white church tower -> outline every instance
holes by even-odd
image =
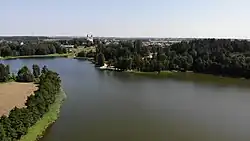
[[[87,41],[93,44],[93,35],[88,35],[87,33]]]

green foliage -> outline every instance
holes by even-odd
[[[10,72],[9,67],[8,65],[3,65],[5,64],[0,63],[0,82],[7,82],[9,80],[9,76]]]
[[[7,137],[6,132],[1,122],[0,125],[0,140],[3,141],[10,141],[10,138]]]
[[[47,67],[48,66],[43,66],[41,73],[45,74],[46,73],[49,71]]]
[[[96,57],[96,65],[99,66],[103,66],[105,62],[105,58],[103,53],[99,53]]]
[[[85,51],[82,51],[78,53],[77,56],[78,57],[86,57],[86,55]]]
[[[19,108],[15,107],[15,108],[11,110],[8,117],[4,116],[3,115],[0,119],[0,140],[3,141],[13,141],[18,140],[23,136],[27,134],[28,130],[28,128],[32,126],[43,117],[43,115],[47,113],[49,110],[50,105],[54,103],[56,98],[56,95],[60,92],[61,82],[59,75],[55,72],[51,71],[46,68],[46,69],[39,78],[40,80],[39,85],[39,89],[33,93],[35,94],[30,96],[29,96],[25,104],[27,108]],[[26,66],[24,66],[24,67],[20,69],[17,76],[18,80],[25,80],[25,83],[29,78],[31,74],[33,78],[33,76]]]
[[[1,48],[0,47],[1,56],[5,57],[6,56],[11,56],[12,55],[12,51],[10,47],[9,46],[5,46]]]
[[[49,107],[49,111],[44,114],[42,118],[37,121],[35,125],[34,125],[28,129],[28,134],[25,135],[21,137],[22,138],[18,141],[33,141],[37,139],[38,138],[43,135],[44,131],[48,128],[49,125],[55,121],[58,117],[58,113],[60,112],[60,108],[62,103],[66,96],[64,92],[61,90],[56,96],[56,101]]]
[[[25,66],[21,68],[18,72],[17,77],[17,81],[20,82],[33,82],[34,78],[33,74],[31,72],[28,68],[29,67]]]
[[[16,81],[17,80],[17,76],[13,73],[9,76],[9,80],[12,81]]]
[[[95,56],[95,51],[94,53],[91,49],[90,51],[86,53],[86,57],[90,58],[94,58]]]
[[[38,78],[40,75],[40,68],[37,64],[33,64],[32,68],[33,70],[33,74],[35,78]]]
[[[185,41],[178,43],[173,44],[169,46],[143,46],[142,40],[130,41],[122,41],[119,43],[112,43],[105,45],[100,42],[97,47],[96,52],[96,64],[102,64],[101,54],[105,55],[104,56],[105,60],[109,60],[109,63],[122,70],[126,70],[130,69],[147,72],[162,71],[166,70],[167,71],[193,71],[193,72],[209,74],[225,76],[238,77],[250,78],[250,42],[243,40],[210,39],[199,39],[186,42]],[[132,66],[131,63],[131,59],[132,61]]]
[[[9,43],[0,43],[0,56],[4,57],[11,56],[22,56],[39,55],[45,55],[58,53],[61,54],[65,53],[64,48],[63,48],[60,46],[61,44],[57,42],[51,42],[41,41],[39,42],[25,42],[24,45],[19,45],[21,44],[17,42]]]

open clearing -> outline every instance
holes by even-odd
[[[10,82],[8,83],[0,83],[0,116],[3,115],[8,115],[9,111],[15,107],[15,106],[19,108],[24,107],[28,96],[32,94],[37,88],[35,84],[31,83],[22,83],[14,82]]]

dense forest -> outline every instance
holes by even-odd
[[[59,54],[66,53],[67,51],[66,49],[61,47],[60,44],[61,43],[53,42],[27,42],[23,44],[20,43],[22,42],[3,42],[1,43],[0,44],[0,56],[4,57],[9,56],[20,56],[37,55],[43,55],[59,53]]]
[[[30,70],[25,66],[19,70],[17,78],[18,78],[18,81],[23,81],[27,82],[31,81],[35,77],[39,77],[39,86],[38,90],[34,92],[34,95],[29,96],[25,104],[27,106],[24,108],[18,108],[16,107],[10,111],[9,116],[2,116],[0,119],[0,141],[16,141],[21,138],[21,136],[27,134],[28,128],[32,126],[49,110],[49,106],[55,102],[56,94],[60,91],[60,87],[61,81],[59,75],[55,72],[48,70],[46,66],[44,66],[41,72],[37,65],[33,65],[33,75]],[[6,79],[8,71],[7,72],[8,67],[1,64],[2,68],[1,67],[0,74],[1,80],[7,81]]]
[[[159,72],[163,70],[176,71],[183,71],[181,72],[192,71],[198,73],[204,73],[225,76],[250,78],[250,42],[243,40],[215,39],[199,39],[195,40],[189,41],[184,41],[168,46],[143,46],[142,40],[130,41],[126,41],[120,42],[116,44],[109,44],[99,43],[96,50],[95,57],[96,57],[95,61],[98,66],[102,66],[105,62],[109,65],[113,66],[122,70],[132,70],[150,72],[156,71]],[[79,55],[85,56],[89,53],[83,53]]]

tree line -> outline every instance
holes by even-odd
[[[96,65],[101,66],[106,63],[122,70],[134,70],[138,71],[151,72],[155,71],[159,72],[165,70],[174,71],[183,71],[181,72],[192,71],[198,73],[202,73],[234,77],[239,77],[250,78],[250,42],[243,40],[217,39],[198,39],[189,41],[184,41],[168,46],[143,46],[142,40],[128,41],[124,41],[117,43],[106,44],[101,42],[98,45],[96,49],[95,58]],[[86,56],[87,53],[81,53]]]
[[[25,104],[26,107],[22,108],[18,108],[16,107],[14,108],[10,111],[8,116],[3,115],[0,119],[0,140],[3,141],[15,141],[19,140],[22,136],[27,134],[28,128],[34,125],[38,120],[42,118],[45,113],[48,112],[49,108],[50,105],[53,104],[56,98],[56,94],[60,91],[61,83],[60,77],[57,73],[47,69],[48,68],[44,66],[41,72],[39,70],[36,65],[33,65],[33,70],[34,77],[38,77],[39,75],[39,85],[38,90],[34,92],[34,95],[30,95],[27,100]],[[28,67],[24,67],[20,69],[18,73],[20,74],[19,79],[23,81],[30,81],[32,80],[28,77],[30,76],[24,76],[31,72],[26,68]],[[27,75],[31,75],[33,74],[29,74]]]
[[[44,36],[0,36],[0,40],[1,39],[9,41],[21,41],[19,42],[24,41],[35,41],[49,39],[51,38]]]
[[[88,47],[96,45],[99,41],[98,39],[93,39],[93,42],[89,42],[86,38],[72,38],[74,39],[62,40],[57,41],[62,44],[69,45],[74,45],[76,47],[80,46],[84,46]]]
[[[37,64],[33,64],[32,67],[32,73],[27,66],[23,66],[22,68],[18,70],[17,75],[13,74],[15,73],[10,74],[10,70],[9,65],[5,65],[1,63],[0,64],[0,82],[16,81],[19,82],[32,82],[38,79],[39,81],[39,77],[42,71],[42,73],[49,71],[47,70],[49,69],[45,66],[44,66],[41,71],[40,68]]]
[[[9,56],[20,56],[37,55],[43,55],[59,53],[59,54],[66,53],[67,51],[64,47],[63,49],[60,45],[62,44],[55,42],[27,42],[24,44],[22,44],[18,42],[10,42],[12,43],[7,42],[4,42],[0,43],[0,56],[4,57]]]

